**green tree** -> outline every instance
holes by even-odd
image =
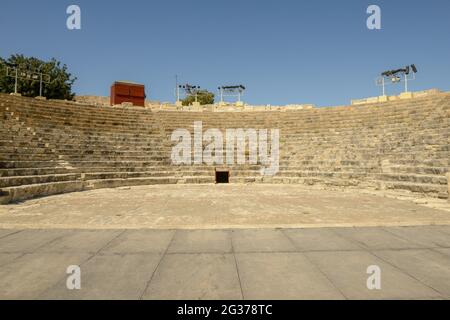
[[[206,90],[202,90],[197,93],[197,101],[202,105],[214,104],[214,100],[215,96],[214,93],[212,93]],[[195,95],[190,95],[181,101],[183,106],[188,106],[195,102]]]
[[[68,71],[67,66],[62,64],[54,58],[47,62],[33,57],[26,57],[23,55],[12,55],[7,59],[0,58],[0,93],[10,93],[14,92],[15,82],[15,77],[8,77],[6,71],[8,66],[17,66],[21,70],[34,72],[38,72],[50,75],[50,83],[44,83],[42,95],[49,99],[63,99],[72,100],[75,95],[72,91],[72,86],[76,80]],[[18,92],[24,96],[31,97],[39,96],[40,84],[40,80],[32,80],[18,79]]]

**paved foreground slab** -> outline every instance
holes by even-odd
[[[114,229],[215,229],[238,228],[283,228],[332,227],[401,226],[441,224],[450,225],[450,201],[435,199],[416,199],[410,194],[389,194],[381,192],[350,189],[340,190],[328,190],[316,189],[312,186],[252,184],[248,185],[231,184],[229,185],[161,185],[97,190],[67,194],[32,200],[17,204],[0,206],[0,228],[23,228]]]
[[[415,227],[290,229],[163,230],[34,230],[0,229],[0,299],[246,299],[450,299],[450,226]],[[66,272],[69,265],[79,266],[81,271],[81,290],[69,290],[66,283],[69,276]],[[367,283],[369,266],[378,266],[381,272],[381,290],[368,290]]]

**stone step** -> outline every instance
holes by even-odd
[[[400,182],[394,181],[390,182],[386,181],[383,181],[382,186],[385,189],[405,190],[410,191],[416,193],[425,194],[431,197],[438,197],[444,199],[449,199],[448,187],[447,185],[433,184],[425,184],[405,182],[399,181]]]
[[[180,178],[172,177],[145,178],[116,179],[109,179],[93,180],[87,181],[88,185],[88,189],[111,188],[130,186],[150,185],[155,184],[201,184],[214,183],[216,178],[209,176],[204,177],[202,176],[198,176],[196,177],[184,177]]]
[[[26,185],[0,189],[0,204],[7,204],[13,202],[21,201],[33,198],[73,192],[86,190],[85,186],[85,182],[79,181],[65,181],[63,182],[57,182],[40,184]]]
[[[0,189],[0,204],[6,204],[14,202],[21,201],[38,197],[54,195],[72,192],[90,190],[104,188],[113,188],[131,186],[163,184],[175,184],[179,183],[188,184],[199,184],[214,183],[214,177],[205,177],[197,176],[195,177],[184,177],[180,178],[170,177],[153,177],[141,178],[119,179],[111,179],[80,181],[70,181],[36,184],[28,185],[24,185]]]
[[[146,177],[144,178],[163,177],[174,177],[178,178],[185,177],[190,177],[207,176],[214,177],[214,171],[199,170],[195,171],[175,171],[171,170],[167,171],[160,171],[148,171],[126,172],[100,172],[78,173],[55,174],[41,175],[22,176],[4,177],[0,177],[0,188],[4,188],[23,185],[27,185],[49,183],[67,181],[72,181],[81,180],[85,181],[90,180],[113,179],[122,179],[139,178]]]
[[[54,161],[0,161],[0,169],[8,169],[31,168],[37,168],[70,167],[90,167],[110,165],[113,167],[120,165],[123,166],[134,166],[137,164],[141,166],[153,166],[161,164],[165,164],[160,161],[144,161],[146,162],[138,161],[119,162],[115,161],[82,161],[72,162],[68,163],[63,161],[56,160]]]
[[[4,188],[9,187],[24,185],[40,184],[67,181],[72,181],[81,180],[81,174],[54,174],[50,175],[42,175],[24,176],[4,177],[0,177],[0,188]]]
[[[406,174],[388,174],[382,173],[384,174],[377,174],[376,176],[377,180],[386,181],[392,181],[405,182],[417,184],[427,184],[440,185],[447,186],[448,183],[446,175],[428,175]]]
[[[73,168],[57,168],[53,167],[43,168],[32,168],[10,169],[0,169],[0,178],[3,177],[31,176],[63,174],[76,173],[101,173],[110,172],[119,173],[150,172],[172,172],[174,175],[180,172],[187,173],[193,176],[198,173],[213,174],[215,169],[214,167],[200,166],[132,166],[128,167],[95,167]]]

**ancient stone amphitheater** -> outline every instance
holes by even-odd
[[[110,187],[161,184],[206,184],[215,182],[215,166],[201,165],[173,165],[171,159],[171,133],[178,128],[192,129],[194,121],[202,121],[204,130],[215,127],[224,130],[231,128],[280,128],[280,170],[274,177],[261,176],[259,172],[261,165],[229,165],[230,183],[272,183],[318,185],[329,187],[405,190],[415,193],[445,199],[449,197],[450,139],[450,93],[437,93],[418,98],[352,106],[279,111],[194,112],[102,107],[63,101],[47,101],[0,94],[1,125],[0,130],[0,203],[4,204],[40,196]]]

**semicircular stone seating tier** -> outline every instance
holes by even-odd
[[[0,204],[42,196],[101,188],[161,184],[191,184],[214,183],[218,165],[201,163],[187,164],[174,164],[171,157],[174,144],[170,137],[175,130],[183,128],[193,132],[194,122],[202,122],[203,131],[214,128],[223,132],[231,128],[254,129],[279,129],[279,171],[273,176],[261,175],[262,163],[226,164],[230,183],[270,183],[319,185],[330,187],[405,190],[432,197],[449,198],[448,174],[450,166],[450,93],[441,93],[419,98],[354,106],[317,108],[301,110],[220,112],[154,111],[148,109],[99,107],[64,101],[50,101],[0,94]]]

